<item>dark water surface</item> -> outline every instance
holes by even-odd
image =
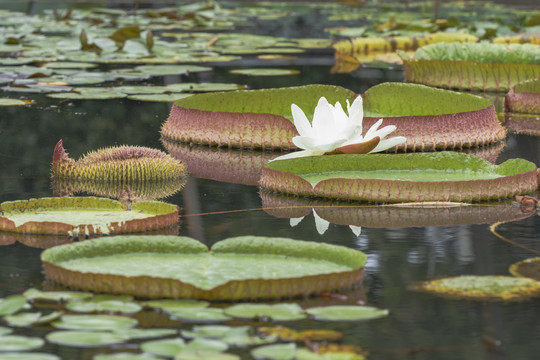
[[[291,226],[290,214],[263,208],[273,206],[284,199],[260,191],[256,185],[246,185],[219,180],[249,181],[229,170],[219,173],[213,166],[202,163],[198,172],[207,178],[191,177],[184,190],[164,200],[183,208],[179,235],[191,236],[209,245],[228,237],[244,235],[275,236],[341,245],[364,251],[368,256],[365,281],[361,287],[349,293],[348,303],[363,299],[367,304],[391,310],[388,317],[366,322],[317,322],[308,320],[284,324],[299,329],[325,328],[341,331],[345,335],[341,343],[359,345],[370,350],[369,359],[538,359],[540,355],[540,302],[536,300],[514,303],[451,300],[408,290],[414,282],[455,275],[508,275],[508,267],[515,262],[540,254],[540,217],[534,213],[526,216],[506,201],[493,205],[497,210],[457,213],[378,211],[372,208],[333,214],[327,207],[316,208],[319,215],[333,220],[324,234],[318,234],[311,209],[295,217],[306,216],[297,226]],[[37,104],[27,107],[0,107],[0,202],[38,197],[52,196],[49,173],[54,145],[61,138],[70,156],[76,159],[87,152],[101,147],[128,144],[164,149],[159,137],[159,128],[168,115],[171,105],[160,103],[144,103],[127,100],[88,101],[54,100],[41,95],[31,95]],[[286,67],[302,70],[300,75],[269,78],[256,78],[228,74],[229,69],[254,65],[247,60],[218,66],[210,73],[194,74],[189,77],[166,77],[156,83],[170,83],[184,81],[207,82],[235,82],[255,88],[289,86],[317,83],[341,85],[358,93],[384,81],[403,81],[401,69],[361,69],[349,74],[330,74],[333,54],[317,52],[302,57]],[[20,293],[31,287],[51,289],[43,274],[39,257],[42,250],[25,245],[13,238],[3,237],[0,249],[0,297]],[[498,158],[497,163],[519,156],[540,165],[540,139],[532,136],[509,134],[505,148]],[[89,359],[101,350],[72,348],[47,345],[43,351],[56,353],[64,359]],[[519,220],[498,226],[498,232],[516,243],[512,244],[495,237],[488,229],[497,213],[512,212]],[[240,156],[256,161],[269,154],[254,154],[244,150]],[[24,330],[16,329],[16,333],[37,335],[47,333],[46,329]],[[310,299],[313,304],[341,304],[340,300]],[[349,224],[363,227],[358,237],[349,228]],[[455,226],[422,226],[422,222],[434,225],[444,223],[443,218]],[[10,97],[13,93],[1,93],[0,97]],[[186,329],[192,325],[177,324]],[[224,159],[229,151],[222,151]],[[193,151],[210,151],[206,148]]]

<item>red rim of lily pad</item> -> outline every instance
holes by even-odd
[[[186,143],[235,148],[286,150],[297,150],[291,139],[298,134],[292,120],[290,107],[293,102],[300,107],[310,120],[319,97],[325,96],[331,104],[339,101],[344,107],[347,100],[352,101],[357,95],[351,91],[337,86],[319,85],[307,85],[297,87],[255,90],[244,90],[222,93],[199,94],[175,102],[167,121],[163,125],[161,131],[162,137],[168,140]],[[471,94],[463,94],[416,84],[384,83],[371,88],[363,94],[365,118],[363,128],[367,129],[382,117],[385,125],[396,125],[397,129],[393,135],[407,137],[407,142],[397,146],[392,151],[415,151],[452,150],[493,144],[504,139],[507,132],[499,123],[493,106],[490,101]]]
[[[261,189],[262,208],[269,215],[280,218],[297,218],[308,216],[313,210],[321,218],[331,223],[341,225],[351,225],[372,228],[401,228],[414,227],[467,225],[520,220],[534,215],[536,212],[524,212],[518,207],[514,206],[512,202],[480,204],[429,202],[397,204],[392,206],[366,205],[360,206],[343,202],[336,202],[288,196],[281,194],[275,194]]]
[[[518,84],[511,89],[505,96],[504,106],[511,112],[526,113],[531,113],[540,114],[540,77],[537,79],[532,79]]]
[[[210,251],[205,245],[191,238],[171,236],[156,236],[151,238],[143,236],[116,236],[60,246],[46,250],[41,254],[44,270],[48,278],[63,285],[79,289],[154,298],[182,298],[212,300],[230,300],[276,298],[295,296],[300,296],[349,288],[360,283],[363,278],[366,255],[359,251],[339,246],[281,238],[270,238],[249,236],[226,239],[215,244]],[[306,275],[300,276],[295,272],[288,272],[286,276],[277,277],[271,272],[260,271],[264,276],[242,274],[234,276],[236,270],[231,270],[232,277],[225,277],[209,285],[192,278],[188,279],[180,278],[184,272],[174,270],[174,276],[169,277],[158,267],[164,262],[159,260],[163,256],[196,256],[209,257],[210,253],[215,257],[227,257],[246,258],[256,257],[255,261],[259,263],[266,258],[283,263],[290,262],[296,267],[295,261],[310,261],[317,265]],[[125,264],[113,270],[109,269],[103,273],[93,267],[92,261],[98,261],[102,266],[106,261],[106,257],[117,263],[120,256],[127,256],[128,263],[131,256],[138,256],[142,253],[147,258],[155,255],[157,260],[153,265],[157,277],[140,268],[140,263],[134,260],[132,264],[136,269],[129,274]],[[84,270],[78,270],[72,265],[78,261],[90,263]],[[331,264],[332,271],[319,269],[322,263]],[[216,275],[198,273],[198,277],[209,278]],[[184,261],[174,260],[176,265],[185,266]],[[221,274],[228,269],[222,262],[223,270],[216,273]]]
[[[260,184],[264,189],[294,195],[342,200],[381,202],[405,202],[446,201],[467,202],[506,198],[519,194],[529,193],[537,188],[537,172],[536,165],[523,159],[511,159],[497,166],[477,157],[455,152],[440,152],[434,153],[347,155],[335,155],[279,160],[266,164],[261,175]],[[425,171],[435,171],[433,181],[402,180],[383,177],[385,171],[395,172],[418,173]],[[362,172],[378,173],[376,177],[363,177],[359,175],[344,177],[347,173]],[[306,178],[314,173],[325,176],[313,186]],[[458,177],[470,172],[479,175],[478,179],[462,179]],[[457,173],[457,180],[445,180],[447,171]]]
[[[81,235],[86,236],[115,234],[150,231],[171,226],[178,222],[178,206],[156,201],[143,201],[132,204],[130,208],[117,200],[93,197],[53,197],[51,198],[42,198],[5,202],[0,204],[0,212],[2,216],[0,220],[0,230],[11,232],[29,234],[43,234],[77,236]],[[106,210],[108,218],[106,223],[102,221],[72,224],[60,221],[41,221],[38,214],[35,219],[29,218],[19,224],[10,219],[10,215],[15,216],[20,215],[25,212],[38,211],[48,213],[56,211],[69,211],[73,213],[80,211],[87,211],[95,213]],[[123,217],[114,218],[114,212],[125,216],[129,210],[141,214],[145,217],[131,219]]]

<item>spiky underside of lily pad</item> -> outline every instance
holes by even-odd
[[[10,201],[0,204],[0,213],[4,216],[0,217],[0,230],[19,233],[32,234],[71,235],[84,235],[88,236],[130,233],[135,232],[143,232],[172,226],[178,222],[178,206],[156,201],[142,201],[133,204],[131,210],[118,201],[110,199],[91,197],[54,197],[52,198],[41,198],[26,200]],[[53,212],[55,211],[70,211],[74,213],[78,211],[110,211],[111,213],[106,224],[100,222],[99,226],[92,223],[75,225],[58,221],[39,221],[39,212]],[[129,211],[136,211],[149,215],[145,218],[128,220],[119,220],[114,218],[115,211],[124,215]],[[18,225],[13,221],[9,219],[10,214],[18,215],[26,213],[35,213],[35,218]]]
[[[505,198],[534,191],[537,187],[537,170],[534,164],[522,159],[511,159],[498,166],[473,156],[454,152],[441,152],[437,153],[421,153],[389,155],[385,154],[355,155],[334,155],[273,161],[264,166],[259,185],[269,190],[294,195],[333,199],[392,203],[397,202],[446,201],[466,202]],[[339,178],[339,172],[348,171],[369,171],[373,172],[396,171],[430,171],[438,169],[442,171],[492,174],[500,177],[488,178],[480,178],[476,180],[416,181],[409,181],[374,178]],[[313,187],[303,176],[315,173],[335,173],[334,178],[330,177],[320,181]]]
[[[518,83],[527,79],[536,78],[540,77],[540,65],[536,64],[494,63],[485,63],[470,61],[421,60],[410,60],[404,59],[404,73],[406,81],[415,83],[444,88],[468,90],[493,91],[507,91]]]
[[[216,93],[198,94],[175,102],[168,119],[163,125],[161,131],[162,136],[169,140],[198,144],[236,148],[267,149],[296,149],[291,139],[298,134],[293,124],[290,120],[292,116],[290,107],[293,102],[303,109],[315,109],[318,99],[324,95],[330,103],[340,102],[345,103],[346,98],[351,101],[356,97],[353,92],[342,87],[325,85],[309,85],[296,87],[256,90],[243,90],[224,93]]]
[[[213,300],[228,300],[276,298],[307,295],[322,292],[348,288],[361,282],[363,278],[363,270],[367,257],[358,251],[338,246],[280,238],[268,238],[248,236],[227,239],[214,245],[210,252],[217,254],[226,254],[268,256],[282,256],[287,259],[295,258],[326,261],[345,266],[351,270],[298,277],[272,278],[273,277],[233,279],[211,288],[205,289],[191,283],[174,278],[146,276],[128,276],[108,271],[102,273],[98,271],[86,272],[73,270],[61,265],[74,260],[98,257],[114,257],[116,253],[125,255],[142,253],[150,257],[154,254],[180,255],[187,254],[209,254],[205,245],[193,239],[184,237],[153,237],[150,242],[147,237],[129,236],[117,236],[52,248],[42,253],[42,259],[45,272],[48,278],[69,287],[97,292],[124,294],[153,298],[183,298]],[[159,268],[159,261],[154,265]]]
[[[536,281],[540,281],[540,256],[535,258],[530,258],[516,263],[510,266],[509,271],[512,275],[519,277],[523,277],[535,279]]]
[[[529,80],[519,84],[514,87],[505,95],[505,100],[504,104],[507,109],[512,112],[525,113],[531,113],[540,114],[540,77],[537,79]]]
[[[505,138],[507,132],[500,124],[493,106],[489,100],[474,95],[433,88],[417,84],[397,83],[384,83],[368,89],[363,95],[365,116],[363,126],[366,130],[380,118],[384,119],[383,125],[396,125],[396,130],[392,135],[406,137],[406,142],[396,147],[395,150],[411,152],[418,151],[453,150],[483,146],[499,142]]]
[[[64,148],[61,139],[55,147],[51,169],[52,176],[56,179],[94,180],[117,181],[153,181],[177,179],[187,176],[187,170],[184,164],[161,151],[144,147],[130,146],[125,146],[106,148],[89,153],[76,162],[70,158]]]
[[[168,141],[162,138],[162,144],[171,156],[181,161],[187,165],[190,170],[191,176],[198,178],[248,185],[258,185],[258,183],[264,164],[279,155],[274,153],[259,151],[245,151],[241,149],[228,149],[212,148],[205,146],[192,146],[183,143]]]
[[[498,203],[484,204],[466,204],[439,202],[428,202],[390,206],[370,205],[360,206],[348,203],[343,203],[287,196],[280,194],[274,194],[261,189],[260,194],[264,211],[272,216],[280,218],[299,218],[309,215],[313,209],[322,219],[331,223],[341,225],[351,225],[372,228],[382,228],[393,227],[397,228],[439,226],[450,226],[492,223],[504,221],[514,221],[533,216],[535,212],[524,212],[510,202],[502,204]]]
[[[461,276],[446,278],[425,282],[413,287],[414,290],[430,292],[449,297],[476,300],[494,300],[517,301],[540,296],[540,283],[532,279],[506,276]]]

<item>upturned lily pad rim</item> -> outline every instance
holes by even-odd
[[[172,236],[155,236],[151,237],[133,236],[117,236],[58,246],[44,251],[41,256],[46,275],[53,280],[72,287],[99,292],[106,292],[154,298],[185,298],[215,300],[227,300],[265,298],[306,295],[326,291],[348,288],[359,283],[363,277],[363,270],[367,257],[362,252],[348,248],[321,243],[316,243],[284,238],[272,238],[249,236],[230,238],[217,243],[211,249],[212,253],[227,254],[279,255],[289,257],[306,258],[331,262],[350,268],[348,271],[344,271],[286,278],[231,280],[208,290],[200,288],[193,284],[174,279],[149,276],[127,276],[116,274],[79,272],[62,267],[60,263],[81,257],[86,258],[105,256],[120,253],[154,253],[205,254],[210,251],[205,245],[192,238]],[[154,284],[149,292],[148,283]]]
[[[70,210],[75,211],[96,210],[129,211],[127,206],[116,200],[96,197],[45,197],[26,200],[7,201],[0,204],[0,210],[4,216],[0,217],[0,230],[5,231],[32,234],[71,235],[76,234],[95,235],[104,233],[100,228],[95,229],[91,223],[77,226],[68,223],[45,221],[28,221],[18,226],[8,218],[10,212],[17,213],[28,211],[42,210],[47,211]],[[158,201],[141,201],[133,204],[131,210],[144,212],[150,215],[148,218],[120,221],[113,219],[107,224],[108,234],[145,231],[172,226],[178,222],[178,206]]]
[[[510,159],[497,166],[477,157],[455,152],[438,152],[431,153],[346,155],[317,156],[274,161],[264,165],[260,181],[261,186],[269,190],[296,195],[346,200],[388,202],[447,201],[477,201],[509,197],[521,193],[527,193],[537,188],[536,164],[522,159]],[[415,181],[357,178],[349,179],[337,177],[321,180],[314,187],[300,175],[313,173],[313,169],[317,169],[320,173],[327,173],[343,171],[418,170],[463,171],[482,172],[500,176],[498,178],[454,181]],[[470,188],[470,194],[461,190],[464,185]],[[356,190],[351,190],[353,185]]]
[[[520,269],[524,266],[532,264],[539,264],[535,266],[540,269],[540,257],[536,257],[534,258],[529,258],[518,262],[513,264],[509,267],[509,272],[513,275],[517,277],[531,278],[540,281],[540,273],[537,272],[536,275],[538,277],[534,277],[526,276],[528,275],[524,272]]]

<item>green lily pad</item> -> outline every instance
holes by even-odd
[[[97,66],[98,65],[94,63],[80,62],[67,62],[59,61],[57,62],[50,62],[43,65],[42,66],[47,68],[54,69],[83,69],[92,68]]]
[[[511,89],[505,96],[505,108],[512,112],[525,113],[533,113],[540,114],[540,78],[538,79],[532,79],[518,84]]]
[[[177,94],[144,94],[132,95],[128,96],[128,99],[137,101],[156,102],[174,102],[181,99],[191,96],[191,94],[179,93]]]
[[[92,197],[55,197],[6,202],[0,204],[0,210],[4,213],[0,220],[0,230],[22,233],[67,235],[76,237],[92,235],[144,231],[170,226],[178,221],[177,206],[155,201],[143,201],[135,203],[130,210],[118,201],[108,199]]]
[[[260,181],[261,187],[274,191],[296,195],[344,200],[388,202],[406,202],[447,201],[465,202],[503,198],[530,192],[536,190],[536,165],[522,159],[511,159],[497,166],[475,156],[452,152],[433,153],[348,155],[334,155],[280,160],[268,163],[263,169]]]
[[[278,338],[276,336],[272,335],[261,337],[257,336],[250,326],[235,326],[213,325],[206,325],[202,326],[194,326],[192,330],[182,330],[181,333],[184,338],[210,338],[219,340],[229,345],[237,347],[243,347],[275,342]]]
[[[385,309],[379,309],[374,307],[364,306],[324,306],[322,307],[318,307],[307,309],[304,311],[313,317],[317,320],[336,321],[355,321],[373,319],[388,316],[389,311]]]
[[[21,295],[12,295],[7,297],[0,299],[0,316],[5,315],[10,315],[15,313],[22,309],[27,305],[27,301],[25,297]]]
[[[12,333],[13,331],[13,330],[9,328],[3,327],[0,326],[0,336],[6,335]]]
[[[296,350],[296,344],[292,343],[284,344],[267,345],[255,348],[251,351],[251,355],[258,360],[291,360],[295,358]]]
[[[119,344],[124,342],[128,339],[122,335],[104,331],[54,331],[46,335],[47,341],[56,344],[77,347],[100,347],[110,345]]]
[[[135,71],[145,74],[155,76],[176,75],[187,74],[197,72],[209,71],[213,69],[212,68],[193,65],[147,65],[143,66],[139,66],[135,68]]]
[[[169,357],[173,357],[177,354],[183,351],[186,347],[185,341],[181,338],[173,338],[171,339],[155,340],[151,341],[143,342],[140,346],[143,351],[149,353],[161,356]]]
[[[60,357],[52,354],[43,353],[27,352],[16,352],[12,353],[8,352],[0,353],[0,360],[60,360]]]
[[[94,294],[86,292],[66,291],[41,291],[34,288],[30,288],[23,293],[24,297],[31,301],[48,301],[52,302],[69,301],[75,299],[83,299],[92,297]]]
[[[228,71],[232,74],[242,75],[259,76],[285,76],[296,75],[301,74],[299,70],[292,69],[270,68],[255,68],[251,69],[237,69]]]
[[[19,327],[23,327],[47,323],[57,319],[64,314],[60,311],[56,311],[51,313],[47,315],[44,315],[40,312],[22,313],[6,316],[5,315],[4,319],[9,325]]]
[[[0,106],[13,106],[28,105],[33,103],[32,101],[26,100],[15,99],[7,98],[0,98]]]
[[[124,86],[119,86],[111,88],[116,92],[120,92],[130,95],[135,94],[161,94],[165,92],[173,91],[167,87],[163,86],[142,86],[144,85],[138,86],[130,86],[126,85]]]
[[[268,319],[276,321],[286,321],[299,320],[307,317],[302,308],[298,305],[293,303],[267,304],[253,304],[245,303],[243,304],[239,304],[229,307],[224,310],[225,314],[236,318],[245,319],[251,319],[266,320]]]
[[[115,334],[121,335],[131,340],[134,339],[143,339],[163,337],[167,336],[176,335],[177,331],[176,329],[156,328],[143,329],[135,328],[128,328],[124,329],[118,329],[114,330]]]
[[[137,325],[137,320],[128,317],[108,315],[64,315],[58,320],[52,323],[53,327],[61,329],[78,330],[84,330],[101,331],[110,330],[131,328]]]
[[[66,309],[71,311],[78,312],[109,312],[114,313],[133,314],[139,312],[142,308],[142,306],[134,302],[130,301],[114,300],[115,299],[110,300],[95,298],[91,298],[91,299],[79,301],[71,301],[66,304]]]
[[[39,348],[43,346],[45,342],[43,339],[35,337],[31,337],[15,335],[5,335],[0,337],[0,352],[15,351],[26,351],[33,350]]]
[[[208,359],[217,360],[240,360],[241,358],[237,355],[226,353],[218,353],[206,351],[199,351],[195,352],[182,352],[176,355],[174,359],[177,360],[204,360]]]
[[[423,291],[430,292],[446,296],[457,298],[477,300],[502,300],[506,301],[521,300],[540,296],[540,283],[533,279],[504,276],[460,276],[428,281],[414,286],[413,289]]]
[[[520,277],[530,278],[535,280],[540,281],[540,257],[533,258],[527,259],[511,265],[509,270],[512,275]]]
[[[125,352],[123,353],[101,354],[97,355],[92,358],[92,360],[157,360],[162,359],[148,354],[141,354]]]
[[[433,86],[461,89],[507,91],[524,79],[540,78],[540,45],[524,44],[512,44],[508,45],[484,43],[439,43],[426,46],[417,50],[414,60],[404,58],[404,72],[406,81]]]
[[[342,87],[323,85],[308,85],[297,87],[257,90],[244,90],[224,92],[197,94],[175,102],[168,119],[161,129],[161,133],[164,138],[180,142],[245,148],[280,149],[287,149],[296,148],[291,139],[298,134],[291,120],[291,103],[293,102],[303,109],[315,109],[318,99],[324,95],[330,103],[348,100],[352,101],[356,96],[353,92]]]
[[[99,100],[114,99],[118,99],[126,97],[127,95],[122,93],[110,91],[104,91],[100,93],[94,92],[91,93],[87,92],[80,93],[78,92],[72,92],[52,93],[46,96],[57,99],[82,100]]]
[[[167,90],[174,92],[178,91],[187,92],[204,92],[225,91],[241,90],[247,86],[231,83],[179,83],[177,84],[170,84],[166,86]]]
[[[65,245],[45,250],[41,255],[47,277],[65,285],[100,292],[110,292],[151,297],[163,297],[205,299],[209,300],[263,298],[303,295],[349,287],[361,281],[366,257],[363,253],[347,248],[325,244],[299,241],[283,238],[269,238],[248,236],[228,239],[214,245],[210,253],[206,246],[188,237],[156,236],[150,242],[145,236],[118,236],[109,238],[95,239],[91,242],[83,242]],[[245,268],[250,268],[251,272],[245,272]]]
[[[231,320],[232,318],[226,315],[222,309],[218,308],[186,308],[184,309],[180,309],[170,312],[171,318],[179,320],[186,322],[208,323],[221,322]]]
[[[305,348],[298,348],[295,354],[295,359],[300,360],[366,360],[366,358],[362,355],[349,352],[337,351],[328,351],[321,354],[311,351]]]
[[[154,300],[143,302],[144,306],[160,310],[166,312],[172,312],[180,310],[190,309],[197,308],[204,308],[208,307],[210,303],[206,301],[198,301],[186,299],[173,300],[171,299],[163,299],[159,300]]]

